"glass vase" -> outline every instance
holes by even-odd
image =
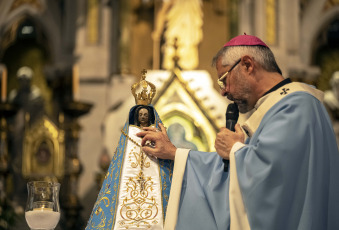
[[[60,214],[59,195],[60,185],[59,183],[42,181],[32,181],[27,183],[28,193],[27,203],[25,211],[25,215],[26,221],[31,230],[54,230],[58,223],[60,219]]]

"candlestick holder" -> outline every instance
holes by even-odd
[[[28,196],[26,208],[25,212],[25,216],[27,223],[31,230],[54,230],[58,223],[60,219],[59,193],[60,188],[60,184],[51,182],[41,181],[32,181],[27,183],[28,192]]]
[[[66,229],[81,230],[83,224],[82,219],[79,213],[82,208],[81,202],[79,201],[78,194],[78,180],[80,175],[82,171],[82,167],[81,162],[78,155],[78,149],[79,135],[81,128],[79,124],[79,118],[89,112],[93,105],[92,104],[80,101],[73,101],[75,100],[66,102],[61,106],[65,115],[65,129],[67,137],[67,155],[65,165],[65,176],[63,179],[63,190],[61,196],[61,205],[63,210],[65,214],[65,221],[61,221],[61,225]]]

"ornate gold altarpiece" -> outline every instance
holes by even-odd
[[[37,177],[55,177],[61,180],[64,175],[65,151],[65,134],[64,130],[58,128],[51,120],[44,116],[43,118],[34,124],[30,127],[28,123],[26,126],[25,133],[24,135],[22,174],[26,179]]]

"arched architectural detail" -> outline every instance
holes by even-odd
[[[329,25],[334,18],[338,17],[339,13],[339,6],[336,6],[330,9],[326,12],[322,14],[324,3],[326,1],[313,1],[312,4],[314,6],[310,6],[310,10],[301,21],[300,46],[301,59],[303,63],[307,66],[311,66],[312,64],[313,48],[318,35],[323,30],[325,26]]]
[[[49,9],[43,6],[46,4],[42,0],[41,2],[43,7],[41,8],[46,12],[42,14],[38,9],[29,4],[25,4],[21,5],[17,8],[15,8],[10,12],[11,6],[14,1],[8,1],[6,5],[7,12],[0,18],[0,36],[2,37],[10,30],[13,25],[17,24],[17,22],[26,18],[31,18],[34,22],[40,29],[40,31],[46,36],[45,43],[45,47],[48,51],[52,61],[58,62],[61,58],[61,44],[60,35],[61,33],[56,23],[53,19],[50,13],[45,11]],[[4,51],[8,47],[2,47]]]

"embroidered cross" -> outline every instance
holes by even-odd
[[[142,171],[141,170],[136,178],[138,180],[135,180],[139,183],[140,187],[140,191],[143,191],[145,186],[145,179],[144,175]]]
[[[279,94],[284,95],[285,95],[289,92],[286,91],[289,91],[289,88],[283,88],[281,93]]]

